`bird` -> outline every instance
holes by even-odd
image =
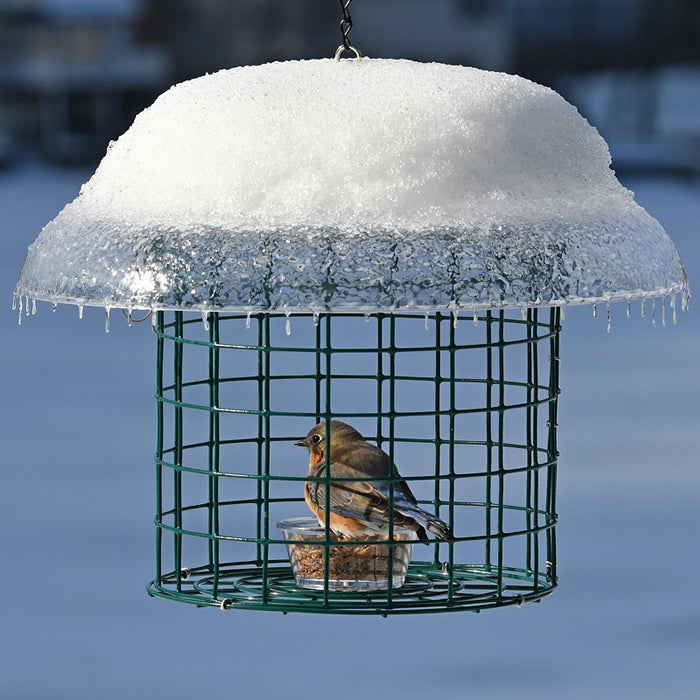
[[[389,533],[389,515],[391,494],[389,477],[391,473],[389,456],[383,450],[367,441],[354,427],[337,420],[319,423],[310,430],[304,439],[293,444],[308,448],[310,457],[308,477],[316,478],[325,476],[326,462],[327,430],[330,430],[328,444],[330,448],[329,462],[331,478],[346,478],[357,477],[357,481],[334,481],[330,483],[329,507],[330,513],[330,529],[334,535],[354,539],[366,536],[386,538]],[[450,528],[446,523],[419,507],[413,494],[394,466],[393,506],[394,528],[415,530],[419,540],[428,541],[428,531],[441,540],[448,540],[451,536]],[[322,481],[305,481],[305,500],[321,526],[325,528],[326,500],[326,484]],[[365,480],[372,477],[379,480]]]

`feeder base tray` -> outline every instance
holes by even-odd
[[[505,567],[500,576],[494,567],[462,565],[453,567],[452,575],[442,567],[436,567],[431,563],[414,563],[410,564],[402,588],[379,591],[318,591],[299,588],[290,565],[269,565],[265,571],[260,567],[219,566],[217,578],[209,566],[169,573],[161,577],[160,583],[153,581],[146,587],[150,595],[193,604],[200,607],[209,606],[225,609],[248,609],[293,612],[388,615],[427,612],[479,611],[490,608],[536,602],[552,593],[556,586],[547,573]]]

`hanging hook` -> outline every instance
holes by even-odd
[[[358,61],[362,59],[362,55],[360,51],[355,47],[351,45],[346,49],[345,45],[340,45],[337,50],[335,56],[335,60],[339,61],[341,56],[345,51],[349,51],[354,52],[356,57]]]
[[[352,0],[339,0],[341,5],[342,17],[340,24],[342,38],[343,42],[338,48],[335,55],[335,60],[339,61],[342,54],[347,51],[354,53],[358,61],[362,59],[362,53],[354,46],[350,43],[349,36],[351,29],[352,31],[353,24],[349,9]]]

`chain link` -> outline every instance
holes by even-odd
[[[349,7],[353,0],[339,0],[340,2],[343,17],[340,22],[340,25],[344,49],[347,51],[351,51],[351,45],[349,39],[349,35],[352,29],[353,24],[349,9]]]
[[[339,46],[335,56],[336,60],[339,60],[340,56],[346,51],[354,52],[358,60],[363,56],[360,51],[350,43],[349,35],[352,29],[353,24],[349,9],[353,0],[339,0],[342,12],[342,18],[340,22],[340,26],[343,43]]]

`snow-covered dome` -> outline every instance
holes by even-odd
[[[85,305],[152,309],[322,311],[387,310],[428,311],[499,308],[622,300],[690,292],[680,256],[660,224],[640,207],[614,176],[606,143],[572,106],[552,90],[515,76],[463,67],[398,60],[327,60],[276,63],[225,70],[174,86],[137,117],[131,128],[111,146],[92,178],[31,245],[15,293],[20,297]]]

